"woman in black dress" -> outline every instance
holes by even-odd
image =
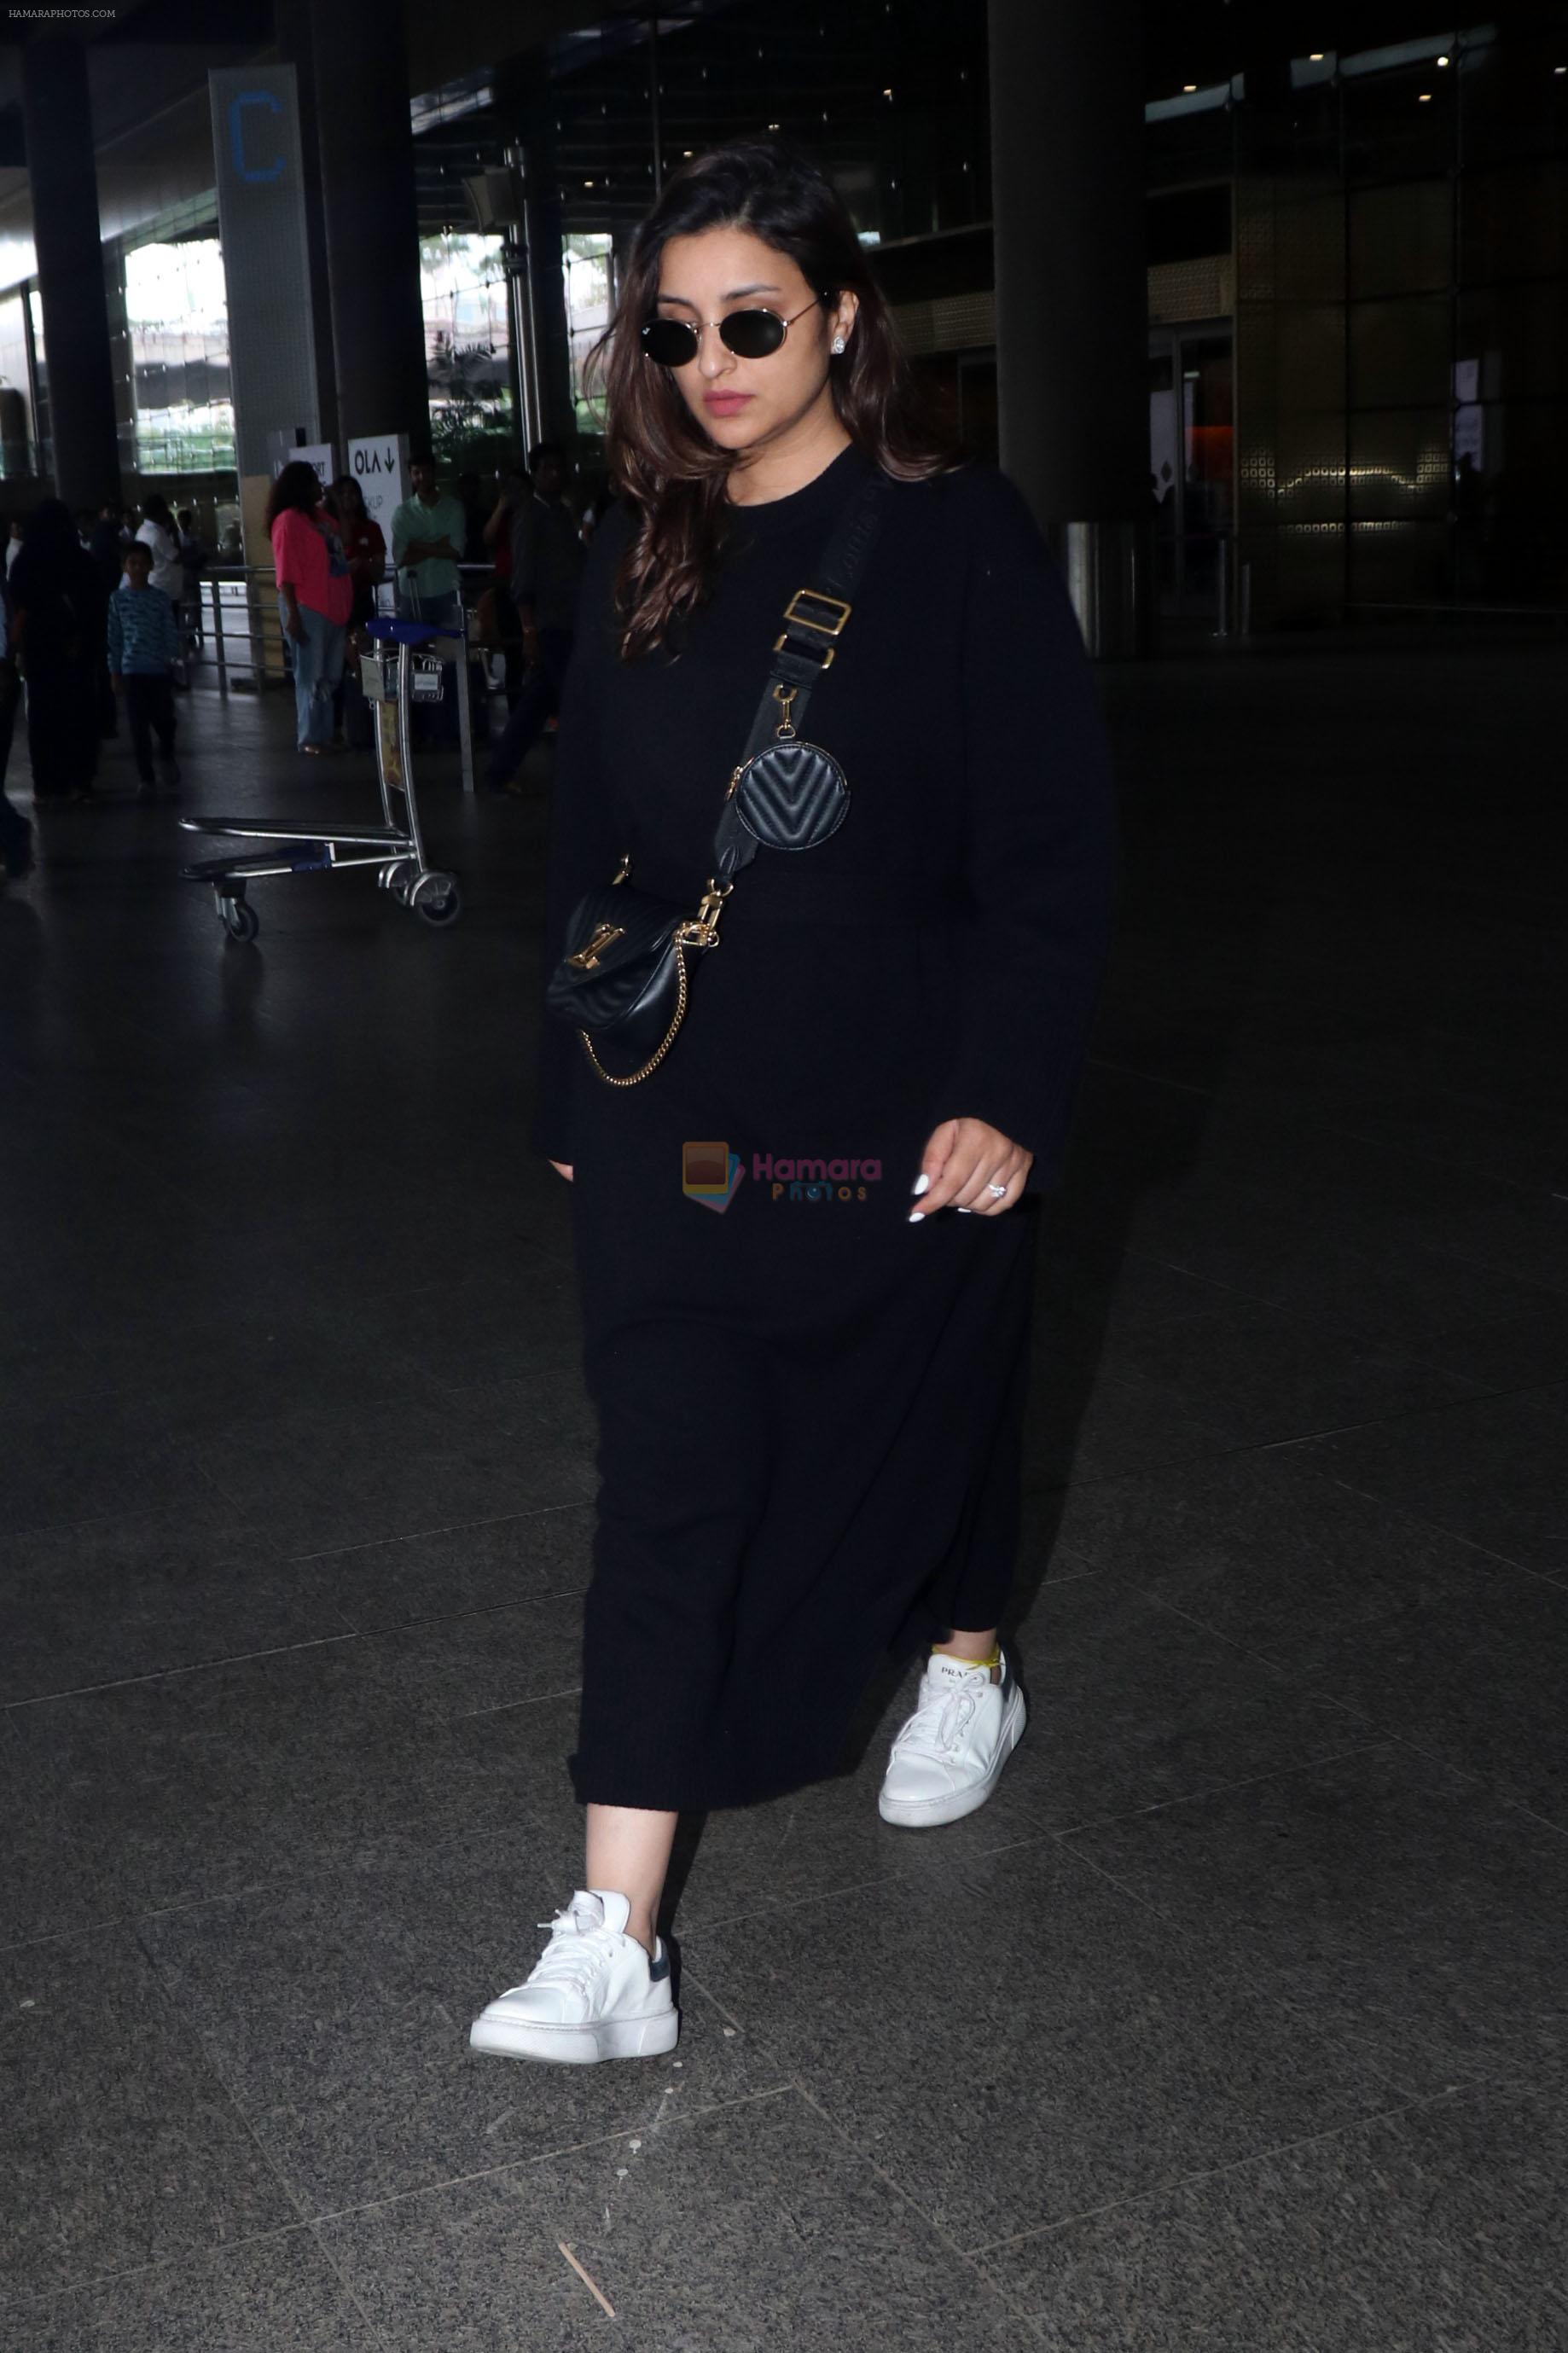
[[[883,1819],[917,1830],[957,1819],[987,1798],[1025,1725],[1024,1701],[996,1640],[1016,1545],[1024,1387],[1038,1198],[1056,1182],[1108,939],[1112,816],[1105,744],[1077,625],[1025,504],[994,470],[951,463],[918,422],[883,304],[841,201],[814,166],[767,141],[712,153],[671,180],[638,236],[608,342],[609,459],[624,496],[595,534],[560,724],[545,966],[577,946],[573,908],[629,858],[634,887],[694,902],[711,871],[714,824],[767,681],[785,608],[873,478],[877,531],[804,732],[838,760],[851,790],[844,821],[813,849],[762,848],[739,875],[668,1054],[637,1084],[607,1085],[569,1027],[547,1022],[535,1141],[571,1185],[589,1386],[600,1419],[599,1498],[574,1783],[587,1810],[587,1869],[531,1978],[490,2004],[471,2030],[476,2049],[576,2063],[668,2050],[679,2030],[657,1918],[678,1812],[755,1802],[835,1772],[855,1708],[888,1652],[934,1643],[881,1792]]]

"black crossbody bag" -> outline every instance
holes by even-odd
[[[718,943],[720,917],[738,873],[763,847],[790,850],[813,849],[837,830],[848,811],[849,787],[837,759],[799,733],[815,683],[833,664],[851,615],[854,593],[879,523],[889,478],[877,471],[855,492],[812,571],[816,586],[799,589],[790,598],[744,751],[727,785],[715,830],[710,874],[696,908],[647,892],[631,884],[629,856],[611,881],[587,892],[571,913],[565,952],[546,987],[547,1008],[577,1029],[595,1072],[610,1086],[631,1086],[645,1081],[664,1060],[685,1018],[696,962]],[[607,1068],[604,1052],[632,1068]]]

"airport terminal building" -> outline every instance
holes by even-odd
[[[1130,597],[1175,624],[1272,628],[1393,609],[1545,607],[1568,603],[1568,10],[1501,11],[1494,21],[1436,26],[1409,5],[1164,11],[819,0],[784,13],[754,0],[669,0],[657,11],[581,0],[474,0],[459,12],[229,0],[218,54],[208,10],[150,0],[67,39],[43,24],[5,50],[0,143],[0,504],[21,512],[52,482],[76,506],[154,486],[195,506],[214,537],[241,522],[279,446],[430,434],[445,468],[486,476],[520,443],[561,438],[591,471],[601,418],[584,362],[609,313],[626,240],[664,174],[727,134],[772,130],[816,152],[847,196],[915,358],[970,448],[1006,462],[1078,565],[1080,617],[1100,595],[1107,650],[1126,649]],[[1079,385],[1104,387],[1089,417]]]

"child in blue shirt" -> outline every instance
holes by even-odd
[[[151,586],[152,549],[142,542],[133,542],[124,552],[124,579],[109,602],[108,630],[109,665],[116,692],[123,691],[140,783],[138,798],[145,802],[157,798],[151,743],[156,734],[170,797],[176,793],[181,776],[174,754],[175,716],[172,682],[173,667],[181,650],[174,604],[167,595]]]

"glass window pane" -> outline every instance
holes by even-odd
[[[151,476],[231,470],[236,462],[224,269],[218,238],[208,236],[136,248],[124,255],[125,309],[134,403],[134,461],[138,471]]]
[[[505,463],[515,444],[509,300],[501,236],[448,232],[420,237],[422,296],[426,331],[432,445],[440,465],[452,473]]]
[[[35,470],[25,322],[21,296],[13,295],[0,301],[0,470],[5,478],[26,477]]]

